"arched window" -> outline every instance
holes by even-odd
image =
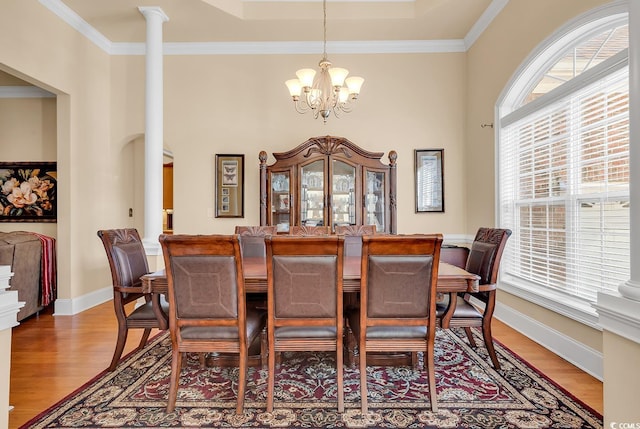
[[[587,323],[595,323],[595,313],[590,304],[596,301],[597,291],[614,290],[629,277],[629,128],[628,31],[627,14],[619,4],[600,9],[570,24],[546,42],[526,61],[507,88],[498,105],[498,209],[500,226],[512,229],[513,235],[502,263],[503,270],[502,280],[509,291]]]

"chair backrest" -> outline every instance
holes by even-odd
[[[161,235],[160,242],[162,247],[167,275],[170,312],[170,327],[172,335],[181,328],[193,326],[228,326],[230,341],[244,334],[244,329],[237,330],[241,320],[246,320],[246,313],[240,244],[237,236],[217,235]]]
[[[435,303],[439,258],[442,241],[442,234],[431,235],[401,235],[363,236],[361,287],[361,307],[369,325],[381,324],[385,325],[394,324],[398,326],[418,325],[435,327]]]
[[[344,245],[344,238],[340,236],[313,236],[305,237],[273,236],[266,238],[269,315],[269,323],[272,323],[272,315],[276,325],[285,325],[293,319],[306,320],[313,320],[323,326],[333,325],[342,320],[343,249]],[[291,322],[294,326],[297,322]]]
[[[469,272],[476,274],[480,276],[479,284],[492,284],[497,282],[501,258],[508,239],[511,234],[511,230],[507,229],[489,228],[481,227],[478,230],[471,247],[465,269]]]
[[[331,234],[331,229],[327,226],[305,226],[307,225],[295,226],[290,226],[289,235],[294,236],[318,236],[327,235]]]
[[[137,288],[141,287],[141,282],[140,277],[149,273],[148,264],[145,251],[141,239],[137,230],[132,228],[122,229],[98,230],[97,234],[104,246],[110,266],[114,290],[124,293],[133,292],[139,292],[134,289],[126,290],[129,288]]]
[[[336,225],[335,230],[336,235],[345,235],[345,244],[344,255],[348,257],[361,257],[362,249],[362,236],[367,235],[374,235],[376,232],[376,225]]]
[[[277,226],[235,226],[235,234],[239,235],[242,256],[246,258],[266,258],[266,250],[264,240],[265,236],[277,234]]]

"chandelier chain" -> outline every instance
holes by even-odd
[[[327,54],[327,48],[326,50],[327,42],[327,21],[326,4],[326,0],[323,0],[323,56],[326,60]]]

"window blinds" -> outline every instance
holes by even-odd
[[[629,277],[629,102],[628,67],[619,67],[604,67],[584,79],[576,78],[568,88],[558,88],[505,118],[500,135],[499,158],[499,197],[500,225],[515,232],[502,261],[505,273],[522,280],[531,288],[538,290],[549,288],[595,303],[598,290],[614,290]]]

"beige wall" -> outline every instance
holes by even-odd
[[[330,118],[326,125],[308,115],[302,116],[295,112],[283,82],[298,69],[318,62],[315,56],[166,56],[164,72],[164,125],[165,147],[174,153],[174,231],[186,233],[231,233],[235,224],[259,224],[259,186],[258,154],[262,149],[270,153],[291,149],[310,137],[329,134],[343,136],[369,150],[385,152],[385,161],[391,149],[398,151],[398,194],[399,232],[440,232],[454,234],[463,232],[466,213],[464,187],[463,152],[465,95],[464,86],[465,55],[458,54],[392,55],[382,59],[376,55],[332,56],[333,63],[367,72],[362,95],[355,111],[344,118]],[[144,132],[144,58],[127,56],[113,58],[113,120],[112,137],[114,149],[126,145],[130,138]],[[446,214],[415,214],[413,149],[445,148]],[[214,157],[216,153],[245,154],[245,219],[217,219],[209,217],[214,206]],[[417,82],[416,88],[399,85],[401,81]],[[400,76],[394,74],[397,69],[403,71]],[[116,217],[123,216],[119,207]]]
[[[466,83],[468,90],[465,149],[468,174],[465,179],[466,203],[469,207],[465,230],[469,234],[480,226],[496,224],[495,202],[495,130],[490,128],[480,128],[481,124],[494,122],[494,109],[502,92],[518,68],[535,48],[559,28],[575,17],[600,5],[607,4],[609,0],[535,0],[511,0],[467,53]],[[602,332],[501,291],[498,300],[502,303],[598,351],[602,351]]]
[[[185,233],[230,233],[236,224],[258,224],[258,152],[265,149],[268,153],[290,149],[313,135],[341,135],[371,151],[398,151],[398,232],[440,232],[447,234],[473,234],[478,227],[495,224],[494,131],[479,125],[492,122],[496,100],[516,69],[534,47],[572,17],[607,1],[603,0],[512,0],[467,53],[370,55],[330,55],[334,64],[360,71],[366,79],[356,111],[341,119],[330,118],[328,124],[295,113],[283,83],[296,69],[316,64],[319,57],[306,55],[208,56],[165,56],[164,83],[165,148],[174,152],[175,231]],[[104,253],[95,233],[97,229],[128,226],[143,227],[142,186],[144,115],[144,58],[140,56],[108,56],[36,2],[14,2],[5,3],[0,18],[0,68],[59,95],[54,109],[51,100],[41,100],[42,112],[30,112],[28,117],[46,129],[55,128],[59,181],[59,220],[51,234],[58,237],[59,263],[59,297],[67,300],[82,297],[111,284]],[[245,219],[213,219],[213,162],[215,153],[245,153]],[[445,213],[415,214],[414,209],[413,149],[445,148]],[[501,300],[600,351],[602,339],[598,331],[576,326],[561,316],[549,317],[545,310],[503,293]],[[51,157],[50,133],[41,137],[40,157]],[[31,124],[10,129],[6,138],[24,137]],[[0,102],[0,117],[20,105],[19,101]],[[134,217],[129,219],[128,208],[134,208]],[[3,224],[2,231],[15,226]],[[57,127],[50,124],[55,114]]]
[[[53,161],[57,160],[56,147],[56,100],[52,98],[28,98],[18,99],[0,98],[0,158],[0,162],[43,161]],[[57,228],[55,223],[0,223],[0,231],[11,231],[17,229],[34,232],[56,237]],[[0,84],[9,86],[25,84],[16,78],[12,79],[1,79]]]
[[[95,232],[104,222],[104,209],[117,195],[110,193],[110,183],[104,180],[104,175],[113,173],[104,162],[110,152],[110,57],[37,2],[4,2],[0,16],[0,68],[25,80],[58,94],[56,112],[58,119],[57,133],[58,191],[58,219],[56,236],[58,240],[58,297],[63,301],[78,297],[109,284],[107,268]]]

